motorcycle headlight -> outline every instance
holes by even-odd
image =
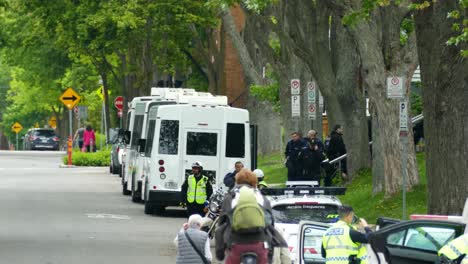
[[[210,211],[215,212],[218,210],[218,204],[214,202],[211,202],[209,205],[209,207]]]

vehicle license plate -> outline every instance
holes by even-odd
[[[176,189],[178,188],[178,184],[175,182],[169,181],[171,182],[166,182],[164,186],[166,187],[164,188],[171,189]]]

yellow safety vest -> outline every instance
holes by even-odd
[[[366,244],[359,243],[355,243],[358,245],[358,251],[357,258],[360,260],[360,264],[368,264],[368,257]],[[355,226],[353,226],[351,227],[355,230],[357,230],[359,229]]]
[[[202,179],[201,179],[197,182],[194,175],[189,175],[188,180],[187,201],[192,204],[194,201],[198,204],[204,204],[207,199],[206,187],[208,180],[207,176],[202,176]]]
[[[465,256],[463,260],[464,262],[462,263],[468,262],[468,234],[465,234],[453,240],[449,243],[443,247],[438,252],[439,256],[444,255],[451,260],[454,260],[458,258],[462,255],[465,254]]]
[[[349,256],[354,255],[358,255],[358,250],[359,245],[351,240],[350,233],[351,227],[345,222],[340,220],[327,230],[322,239],[323,246],[326,251],[326,264],[349,264]]]

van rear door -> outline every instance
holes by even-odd
[[[191,165],[195,162],[201,162],[203,166],[204,175],[208,176],[212,185],[216,186],[218,182],[223,182],[219,175],[220,159],[220,130],[190,129],[184,129],[183,133],[183,137],[185,137],[185,146],[183,146],[183,164],[181,174],[187,176],[191,174]]]

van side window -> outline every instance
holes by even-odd
[[[228,157],[244,158],[245,156],[245,126],[244,124],[232,123],[228,123],[227,125],[226,144],[226,151],[225,156]]]
[[[155,128],[156,120],[150,120],[149,123],[148,131],[145,150],[145,156],[147,157],[151,157],[151,154],[153,143],[155,131]]]
[[[195,132],[187,132],[187,143],[186,154],[189,155],[214,156],[218,155],[217,154],[217,133]]]
[[[142,115],[135,115],[134,123],[131,136],[131,149],[132,149],[136,150],[138,147],[138,140],[141,138],[142,134],[143,122],[144,116]]]
[[[179,120],[162,120],[161,125],[159,139],[159,151],[158,149],[159,154],[177,155],[178,151],[179,139],[178,141],[179,133]]]
[[[126,130],[129,130],[130,128],[130,126],[131,114],[132,116],[131,112],[129,112],[127,117],[126,126]]]

